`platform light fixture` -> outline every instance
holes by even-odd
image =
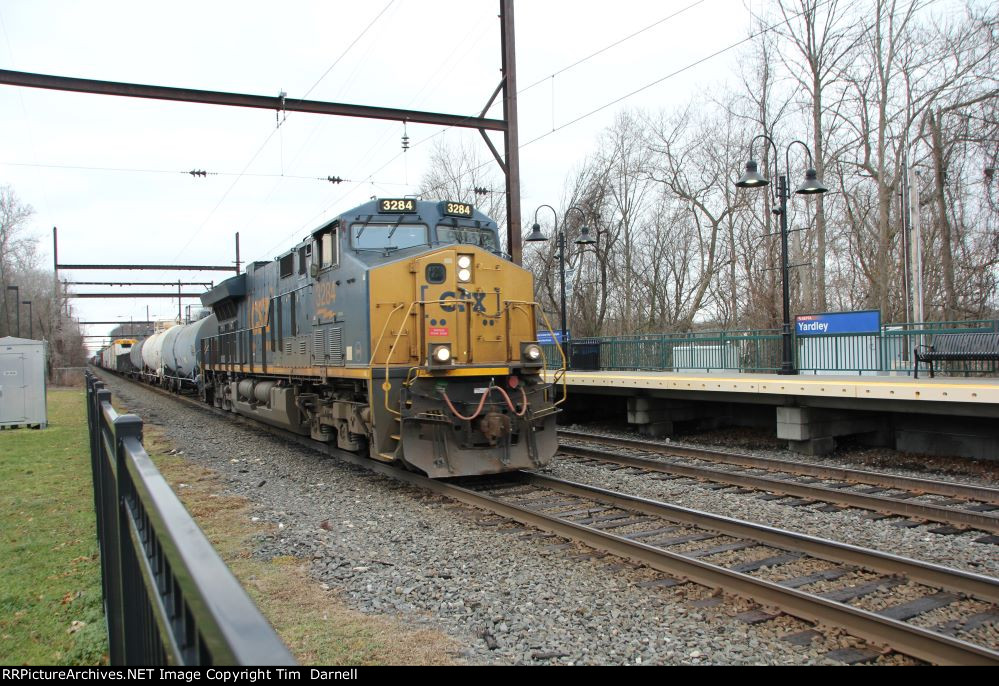
[[[555,219],[555,229],[559,243],[560,284],[561,288],[561,335],[563,351],[567,335],[567,312],[566,279],[565,234],[565,228],[564,224],[570,212],[578,212],[584,221],[580,229],[580,236],[574,241],[575,245],[585,246],[594,244],[596,241],[591,237],[589,228],[585,223],[586,218],[583,210],[575,206],[569,207],[563,215],[563,224],[560,230],[557,212],[552,206],[545,204],[538,207],[535,212],[535,220],[530,234],[524,242],[536,242],[547,241],[548,237],[544,235],[538,222],[538,213],[541,209],[546,207],[551,210]]]
[[[769,143],[774,153],[773,171],[778,180],[777,195],[780,205],[775,212],[780,218],[782,286],[782,354],[780,374],[791,375],[798,373],[794,360],[793,340],[790,319],[790,311],[787,206],[789,195],[789,154],[791,147],[797,144],[804,148],[808,157],[808,168],[805,175],[805,180],[796,188],[795,193],[801,195],[815,195],[827,192],[828,188],[818,179],[811,152],[807,145],[799,140],[793,140],[785,150],[785,172],[780,175],[777,166],[777,146],[769,136],[761,134],[753,138],[750,144],[750,159],[746,165],[744,174],[734,183],[737,188],[757,188],[769,185],[769,180],[759,172],[757,163],[753,157],[753,146],[757,139],[762,139]]]

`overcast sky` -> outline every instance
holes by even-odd
[[[42,238],[44,264],[51,265],[51,227],[58,226],[61,263],[232,263],[235,231],[241,232],[242,260],[272,259],[320,223],[374,196],[401,196],[415,191],[435,139],[477,144],[484,160],[490,157],[477,132],[418,125],[407,127],[413,148],[401,154],[401,123],[290,113],[279,128],[275,112],[0,86],[0,182],[37,210],[30,230]],[[289,97],[477,115],[500,80],[498,0],[374,0],[370,2],[174,2],[167,5],[111,1],[0,0],[0,68],[55,75],[276,96],[283,90]],[[605,1],[549,0],[515,3],[523,213],[529,216],[541,203],[559,204],[564,179],[594,148],[597,135],[623,107],[657,110],[684,103],[731,76],[738,50],[729,51],[563,129],[564,124],[744,39],[750,30],[749,4],[734,0]],[[145,319],[147,304],[154,319],[176,316],[176,300],[74,300],[81,320]],[[116,280],[171,280],[178,273],[122,272],[99,276]],[[676,12],[675,16],[563,72],[571,64]],[[70,280],[97,280],[98,272],[65,273]],[[182,173],[195,168],[218,174],[202,178]],[[220,281],[221,272],[182,277]],[[329,175],[350,180],[337,186],[318,179]],[[87,333],[104,333],[111,327],[92,327]],[[764,6],[766,0],[752,0],[754,10]]]

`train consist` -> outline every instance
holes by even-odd
[[[539,312],[533,300],[533,276],[502,256],[496,223],[466,203],[404,199],[374,199],[322,225],[305,240],[273,261],[256,262],[201,296],[211,313],[190,324],[166,327],[130,347],[126,366],[120,356],[101,358],[105,366],[178,391],[196,391],[206,403],[354,451],[365,451],[375,460],[400,463],[434,477],[485,474],[544,466],[557,449],[555,388],[544,380],[545,359],[535,333]]]

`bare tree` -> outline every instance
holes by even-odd
[[[652,126],[653,148],[657,162],[650,175],[657,182],[663,184],[670,197],[688,210],[687,223],[696,230],[692,237],[697,250],[696,273],[686,296],[686,303],[675,325],[681,331],[690,330],[694,320],[703,306],[718,267],[719,237],[729,217],[737,206],[731,175],[743,156],[744,144],[741,128],[738,134],[731,116],[720,121],[705,117],[694,117],[688,109],[668,117],[662,118]]]
[[[777,7],[785,22],[778,33],[793,47],[793,51],[778,51],[787,73],[807,99],[815,167],[819,178],[824,178],[827,152],[826,147],[827,129],[835,125],[843,100],[837,97],[829,97],[830,86],[837,81],[846,60],[854,48],[860,34],[852,28],[849,18],[838,0],[780,0]],[[827,234],[824,200],[819,195],[815,208],[814,307],[823,311],[827,309],[826,286]]]
[[[0,287],[3,291],[4,312],[3,335],[10,335],[13,331],[11,323],[17,318],[11,314],[15,309],[10,307],[8,287],[16,284],[19,288],[23,285],[17,282],[17,275],[32,268],[36,259],[37,240],[27,234],[28,224],[34,212],[31,206],[20,201],[11,186],[2,186],[0,190]],[[18,297],[22,297],[27,291],[22,289]],[[14,307],[20,307],[20,303],[14,302]]]
[[[452,144],[442,137],[435,141],[428,168],[421,180],[418,189],[422,197],[444,199],[473,204],[495,221],[500,229],[501,240],[506,236],[506,215],[505,184],[497,178],[494,162],[479,154],[479,148],[463,142]],[[485,193],[476,193],[475,188],[483,189]]]

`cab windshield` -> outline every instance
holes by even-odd
[[[491,252],[499,252],[495,231],[488,229],[457,226],[437,225],[436,230],[437,241],[442,244],[451,244],[455,243],[473,245]]]
[[[419,246],[428,245],[427,226],[422,224],[376,224],[372,223],[362,224],[352,224],[351,231],[352,244],[355,249],[362,250],[396,250]]]

